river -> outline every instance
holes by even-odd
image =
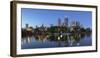
[[[33,36],[29,37],[25,37],[21,39],[21,48],[24,49],[29,49],[42,48],[49,48],[62,47],[71,47],[84,46],[91,46],[92,44],[92,36],[88,36],[84,35],[86,36],[82,37],[77,40],[73,39],[74,38],[69,38],[66,40],[52,40],[45,38],[38,38],[37,40],[37,38]],[[52,39],[53,39],[53,38],[52,37]],[[58,39],[59,39],[59,38],[58,37]]]

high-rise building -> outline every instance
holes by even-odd
[[[80,28],[81,26],[80,22],[76,21],[72,21],[71,26],[71,27],[75,27]]]
[[[66,16],[64,19],[64,26],[67,27],[68,27],[68,18]]]
[[[26,26],[27,29],[29,27],[27,23]]]
[[[61,26],[61,20],[62,19],[58,18],[58,26]]]

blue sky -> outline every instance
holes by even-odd
[[[22,8],[21,11],[22,23],[22,27],[25,27],[25,24],[29,24],[29,26],[32,26],[34,28],[37,26],[35,25],[40,26],[43,24],[45,25],[43,26],[50,26],[51,24],[56,25],[57,25],[58,19],[59,18],[61,18],[62,23],[63,22],[65,17],[68,17],[68,23],[70,24],[71,21],[76,20],[74,21],[79,21],[85,28],[89,27],[92,28],[92,12],[90,11],[82,11],[76,10],[78,11],[70,10],[55,10],[41,9],[36,9],[26,8]]]

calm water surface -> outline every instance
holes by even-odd
[[[91,36],[85,36],[81,38],[77,39],[79,40],[72,39],[74,38],[69,38],[66,40],[50,40],[46,38],[42,38],[38,39],[40,38],[37,39],[33,36],[29,37],[26,37],[22,38],[21,43],[21,48],[23,49],[27,49],[40,48],[50,48],[54,47],[52,48],[57,47],[69,47],[82,46],[91,46],[92,44],[92,40]]]

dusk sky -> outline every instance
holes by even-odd
[[[50,26],[51,24],[56,25],[58,24],[58,18],[60,18],[62,22],[64,22],[64,18],[67,17],[68,17],[68,22],[70,25],[71,21],[79,21],[83,26],[83,27],[87,28],[88,27],[92,28],[92,12],[90,11],[82,11],[76,10],[78,11],[70,10],[54,10],[40,9],[22,8],[21,11],[22,23],[22,27],[25,28],[25,24],[29,24],[29,26],[32,26],[34,28],[37,26],[35,25],[40,26],[43,24],[45,25],[43,26]]]

